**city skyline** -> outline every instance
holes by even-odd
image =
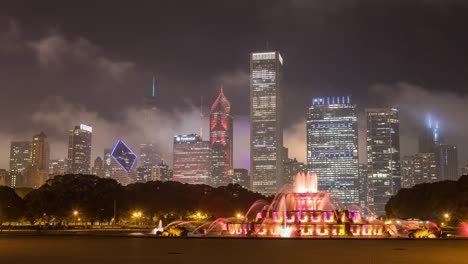
[[[1,97],[0,156],[0,168],[8,168],[9,142],[27,140],[37,131],[43,130],[48,136],[53,160],[66,158],[66,129],[80,123],[88,123],[95,128],[92,161],[107,147],[122,137],[134,150],[143,142],[160,142],[164,158],[171,164],[171,149],[170,138],[176,134],[192,133],[198,125],[198,109],[200,94],[212,101],[220,83],[224,84],[226,94],[236,106],[233,111],[238,143],[234,148],[234,167],[249,168],[248,120],[249,59],[246,54],[268,48],[279,50],[286,61],[284,84],[289,93],[285,96],[285,144],[292,156],[305,163],[305,132],[303,124],[310,99],[315,96],[352,95],[362,116],[365,107],[399,106],[401,115],[402,154],[413,154],[417,152],[416,126],[421,127],[423,116],[430,112],[440,120],[449,142],[458,146],[459,166],[463,166],[468,159],[467,139],[464,131],[468,130],[468,124],[459,113],[466,111],[468,81],[463,73],[465,62],[458,60],[464,56],[466,39],[457,25],[468,18],[457,14],[449,16],[442,10],[453,8],[454,3],[433,4],[429,0],[407,5],[397,0],[401,12],[396,13],[365,1],[360,1],[365,8],[325,3],[280,3],[274,0],[269,7],[262,5],[237,3],[231,8],[206,3],[207,10],[214,8],[220,12],[210,12],[200,21],[194,20],[196,12],[187,14],[164,29],[144,20],[144,14],[158,15],[158,19],[170,18],[178,9],[170,4],[163,7],[150,4],[144,7],[126,7],[126,15],[140,14],[127,25],[116,16],[103,23],[101,13],[91,13],[78,29],[76,11],[57,6],[62,12],[48,13],[47,3],[26,8],[20,3],[11,3],[0,11],[0,68],[9,74],[0,79],[0,88],[18,99],[17,107],[11,106],[7,97]],[[425,56],[435,52],[426,35],[415,34],[427,30],[413,15],[412,10],[418,10],[419,15],[430,14],[439,27],[431,28],[430,39],[438,39],[437,56]],[[157,117],[149,117],[149,109],[142,104],[145,97],[152,96],[153,79],[156,85],[159,108],[152,112]],[[270,15],[279,9],[289,10],[296,15],[293,20]],[[121,41],[121,31],[115,29],[124,25],[142,30],[124,30],[131,41]],[[249,21],[239,21],[237,10],[250,13]],[[360,53],[369,52],[378,56],[362,57],[351,47],[359,47]],[[24,121],[15,123],[9,114],[11,108],[15,110],[15,117]],[[184,29],[183,25],[189,25],[194,34],[183,35]],[[148,125],[156,122],[165,123],[164,130]],[[108,6],[97,3],[96,10],[106,11]],[[230,30],[219,33],[214,23]],[[190,43],[195,39],[196,46],[182,46],[176,43]],[[240,45],[233,45],[232,37],[242,40]],[[362,124],[360,124],[360,142],[364,142]],[[383,32],[390,24],[398,30]],[[208,122],[205,118],[204,131],[208,131]],[[465,10],[467,6],[460,3],[459,10]],[[30,14],[31,7],[41,12]],[[360,10],[359,17],[354,12],[354,7]],[[223,16],[220,22],[214,13]],[[371,28],[361,27],[362,22]],[[287,28],[297,28],[291,33]]]

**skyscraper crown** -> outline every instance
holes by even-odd
[[[211,108],[211,111],[212,113],[217,112],[222,112],[228,114],[230,113],[230,108],[231,106],[229,101],[225,96],[223,91],[223,87],[221,86],[219,94],[217,98],[213,104]]]

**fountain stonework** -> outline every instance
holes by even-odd
[[[302,238],[325,237],[385,237],[389,234],[383,221],[377,220],[369,210],[365,210],[357,205],[344,205],[335,194],[318,191],[317,175],[312,173],[298,173],[295,178],[293,184],[284,186],[275,196],[270,204],[264,200],[258,200],[252,205],[243,217],[219,218],[211,222],[183,221],[177,221],[165,226],[164,231],[171,227],[182,227],[188,231],[189,236],[216,236],[239,237],[289,237]],[[162,231],[161,223],[156,231]]]
[[[225,223],[223,235],[232,236],[280,237],[296,237],[300,238],[315,237],[382,237],[387,235],[384,222],[377,220],[371,215],[365,215],[365,211],[357,205],[349,206],[343,205],[338,197],[330,193],[323,192],[319,192],[317,186],[317,175],[312,173],[300,173],[295,178],[293,185],[288,185],[278,192],[270,205],[266,205],[262,208],[255,210],[251,207],[243,219]]]

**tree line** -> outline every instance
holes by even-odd
[[[401,189],[395,196],[391,197],[386,206],[386,213],[388,217],[397,218],[415,218],[440,222],[447,222],[447,224],[457,224],[460,222],[468,222],[468,175],[464,175],[457,181],[444,181],[433,183],[425,183],[416,185],[408,189]]]
[[[20,198],[15,192],[15,190],[8,187],[0,187],[0,222],[24,220],[33,223],[41,219],[51,221],[64,223],[78,219],[88,222],[113,222],[116,215],[116,223],[127,223],[132,221],[132,217],[139,218],[138,221],[150,224],[162,220],[166,223],[171,221],[189,218],[194,215],[201,216],[212,219],[233,216],[239,213],[244,213],[257,199],[266,199],[261,195],[247,190],[238,185],[230,185],[216,188],[205,185],[193,185],[176,182],[163,182],[159,181],[143,183],[138,183],[122,186],[113,179],[99,177],[92,175],[77,175],[72,174],[56,176],[48,181],[42,186],[28,193],[24,198]]]

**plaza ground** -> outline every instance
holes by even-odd
[[[48,233],[37,234],[31,233],[16,233],[0,234],[0,263],[49,263],[78,263],[82,264],[103,263],[217,263],[225,264],[238,263],[380,263],[468,263],[468,239],[442,239],[420,240],[398,239],[246,239],[206,238],[165,238],[151,237],[139,232],[121,233],[84,233],[80,234]]]

